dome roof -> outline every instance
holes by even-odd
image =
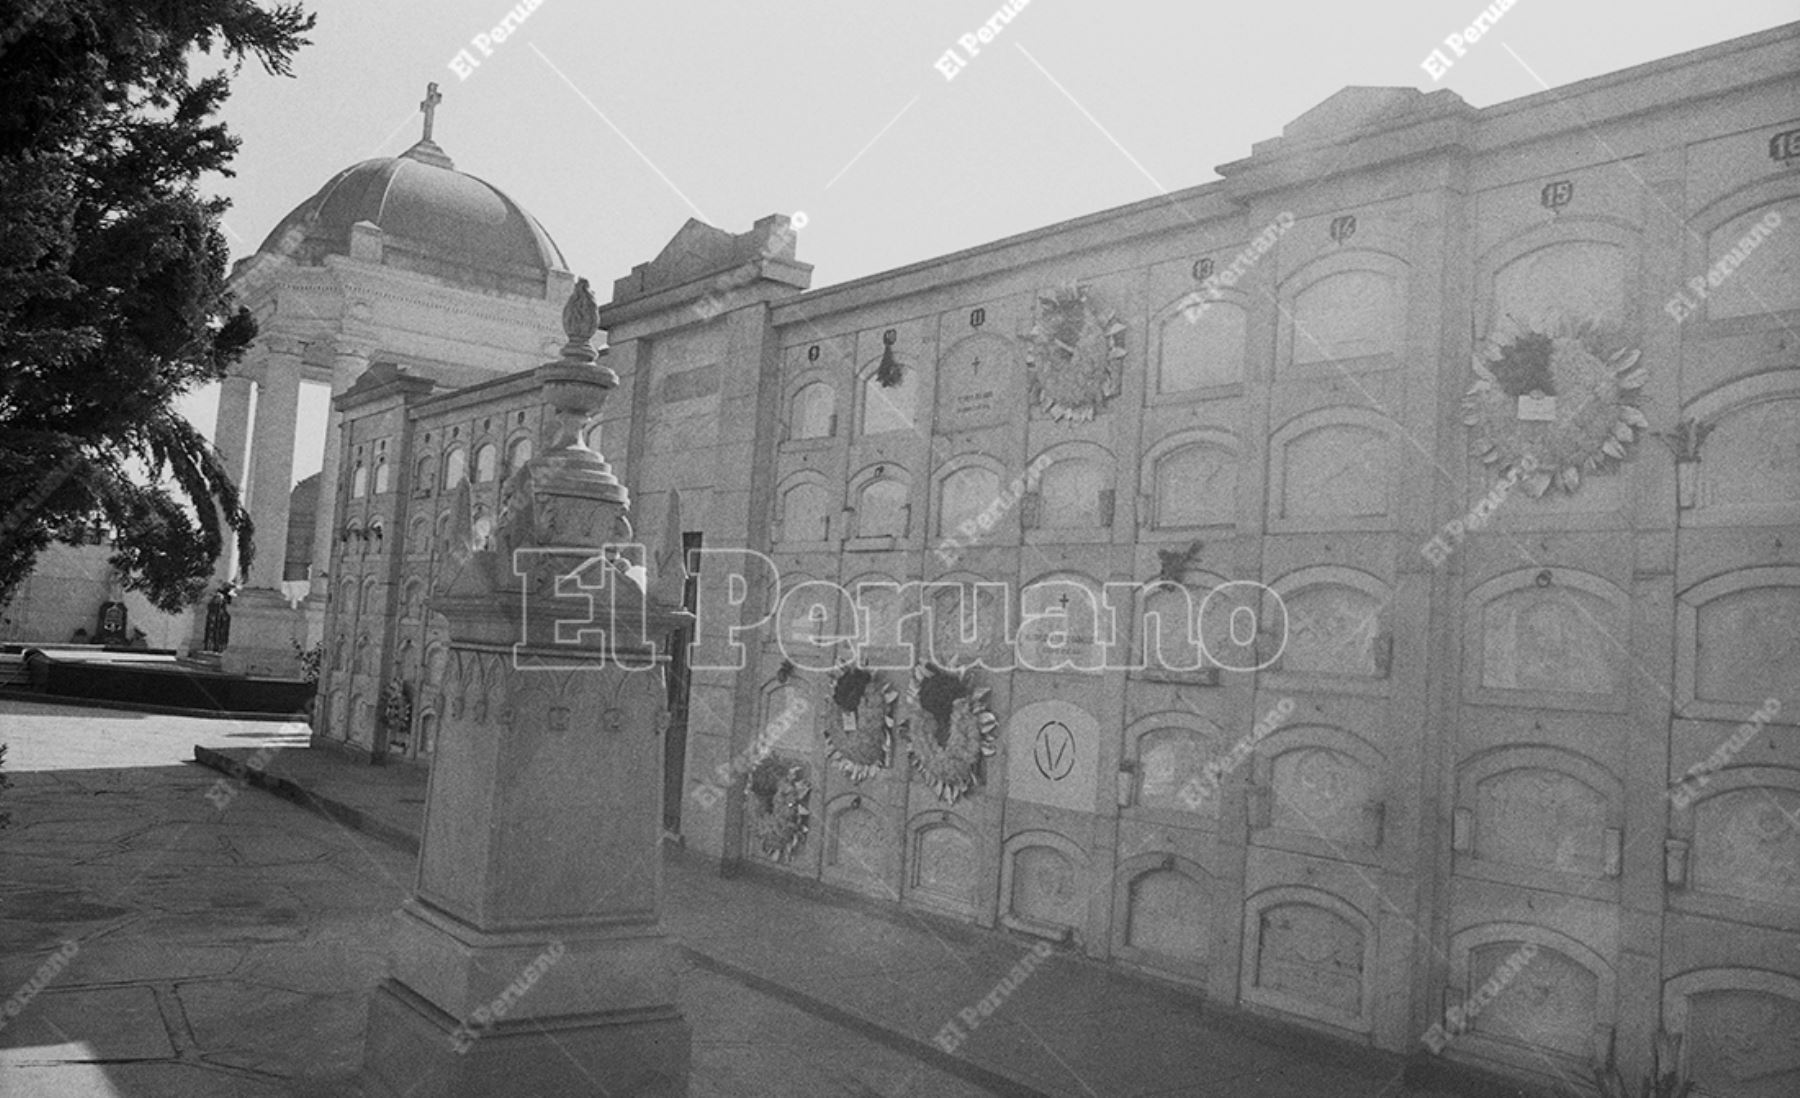
[[[378,256],[383,265],[422,273],[472,289],[542,298],[548,271],[568,269],[562,254],[537,220],[497,188],[473,176],[456,171],[449,157],[428,137],[397,157],[370,159],[340,171],[313,196],[280,221],[258,249],[260,254],[286,254],[295,262],[316,266],[326,254]],[[366,221],[381,229],[379,253],[352,250],[352,226]]]

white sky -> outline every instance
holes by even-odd
[[[604,301],[614,280],[655,255],[690,215],[737,233],[767,213],[807,213],[797,249],[821,287],[1205,181],[1344,85],[1448,87],[1479,108],[1800,19],[1800,0],[1740,0],[1701,6],[1669,0],[1519,0],[1459,58],[1444,43],[1487,7],[1480,0],[1218,3],[1145,0],[1032,0],[972,59],[956,42],[994,16],[1002,0],[914,0],[905,4],[810,0],[616,4],[547,0],[486,57],[470,42],[513,10],[505,0],[307,0],[320,22],[289,80],[246,66],[222,115],[242,142],[231,179],[208,177],[202,187],[233,201],[225,220],[234,258],[252,253],[279,219],[350,163],[400,153],[418,138],[425,83],[441,85],[434,137],[461,169],[500,187],[536,216]],[[300,438],[323,439],[324,398],[303,390]],[[212,426],[217,396],[197,392],[184,407],[202,429]],[[970,63],[950,81],[933,64],[952,46]],[[1436,82],[1420,65],[1433,48],[1450,55],[1453,66]],[[448,65],[465,48],[480,62],[465,80]],[[295,479],[319,469],[318,453],[297,454]]]

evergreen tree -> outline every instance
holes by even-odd
[[[200,195],[196,182],[206,171],[225,173],[239,143],[214,116],[247,56],[281,76],[315,20],[296,3],[263,8],[250,0],[0,0],[0,604],[4,604],[46,546],[106,529],[114,539],[113,563],[126,585],[175,613],[201,597],[230,530],[249,565],[252,527],[219,453],[172,408],[180,395],[221,377],[255,337],[255,323],[225,292],[228,252],[217,223],[227,203]],[[231,63],[228,70],[195,79],[189,62],[211,52]]]

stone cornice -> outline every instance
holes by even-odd
[[[561,304],[547,299],[504,298],[461,290],[429,281],[429,277],[358,261],[342,256],[328,256],[325,266],[337,276],[337,283],[346,298],[374,297],[509,325],[536,323],[545,315],[560,317]],[[552,333],[561,329],[556,321],[549,326]]]
[[[540,386],[535,370],[509,375],[486,382],[433,395],[415,405],[411,415],[420,419],[537,391]]]
[[[999,270],[1012,271],[1033,265],[1056,262],[1082,253],[1117,246],[1131,240],[1229,223],[1243,216],[1243,206],[1226,192],[1224,181],[1213,181],[1184,190],[1083,216],[954,253],[784,299],[773,306],[773,324],[781,326],[982,279]]]
[[[707,322],[711,318],[693,307],[713,292],[710,279],[668,288],[623,304],[605,307],[600,312],[601,328],[618,341],[666,333],[672,330]],[[726,311],[735,311],[752,304],[766,302],[776,304],[795,299],[795,286],[783,280],[765,277],[763,269],[767,263],[759,263],[757,277],[721,295],[728,303]]]
[[[1480,109],[1482,152],[1516,142],[1509,140],[1494,141],[1503,133],[1519,132],[1526,140],[1541,140],[1569,130],[1583,129],[1689,103],[1710,95],[1750,90],[1772,82],[1792,82],[1800,50],[1800,22],[1782,26],[1557,87]]]
[[[389,364],[383,364],[364,372],[352,388],[332,399],[333,407],[340,412],[346,412],[397,397],[403,403],[409,403],[430,394],[437,387],[430,379],[412,376]]]
[[[1475,127],[1472,112],[1409,118],[1399,124],[1360,133],[1341,143],[1313,143],[1293,149],[1284,147],[1216,168],[1225,179],[1227,192],[1246,203],[1273,192],[1316,185],[1323,180],[1381,169],[1443,153],[1467,157],[1473,145]]]

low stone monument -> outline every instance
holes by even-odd
[[[229,642],[231,617],[229,607],[233,594],[230,584],[223,585],[208,601],[205,617],[202,652],[215,655],[224,651]]]
[[[665,658],[646,638],[666,636],[686,613],[651,593],[642,564],[602,547],[630,542],[627,492],[582,436],[618,377],[596,361],[594,302],[583,279],[563,316],[569,340],[561,359],[536,371],[557,423],[554,443],[507,480],[492,549],[456,545],[447,582],[432,595],[431,618],[451,638],[443,685],[447,713],[430,777],[416,891],[404,906],[390,974],[372,1001],[361,1079],[370,1094],[445,1096],[600,1094],[686,1095],[691,1032],[677,1009],[674,973],[660,921],[661,740],[666,724]]]

